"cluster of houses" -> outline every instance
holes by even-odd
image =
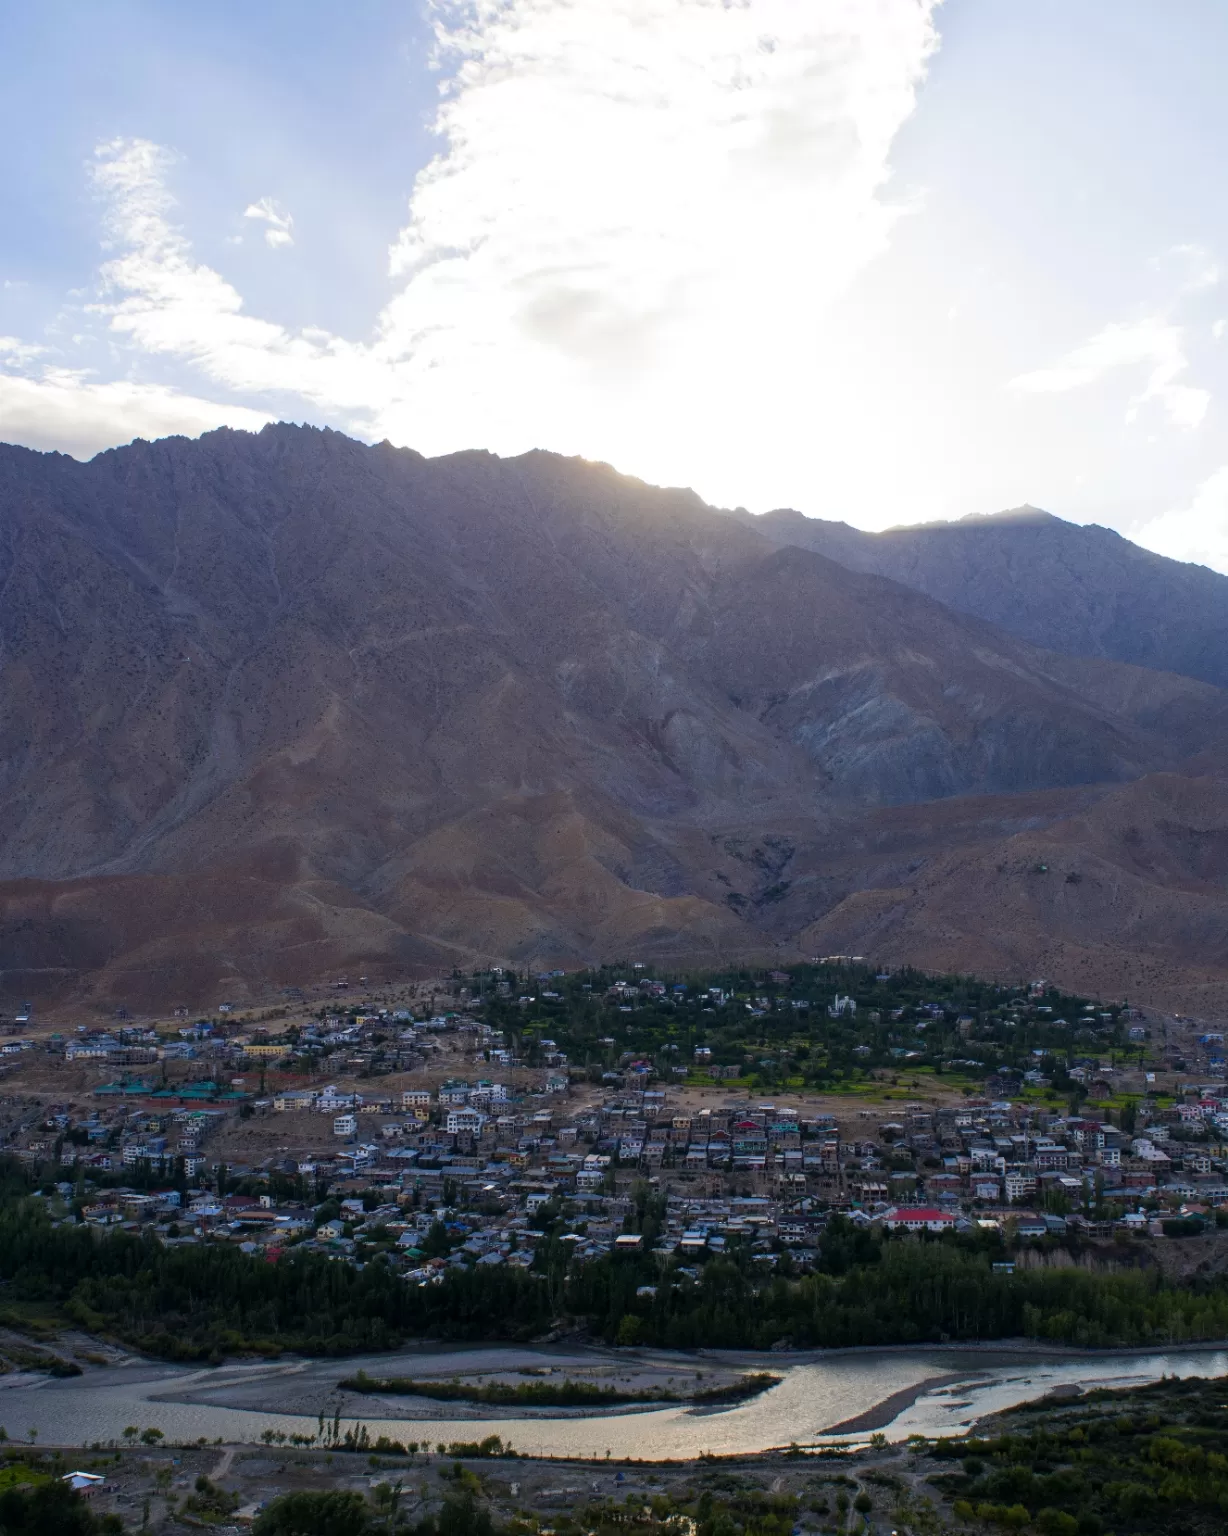
[[[575,1261],[644,1244],[629,1218],[631,1185],[644,1179],[664,1198],[665,1220],[652,1245],[679,1255],[717,1252],[739,1240],[769,1264],[786,1252],[803,1267],[813,1256],[817,1234],[834,1211],[893,1231],[940,1232],[997,1220],[1026,1238],[1061,1233],[1072,1222],[1108,1231],[1108,1221],[1145,1226],[1149,1211],[1187,1214],[1228,1200],[1221,1142],[1228,1142],[1228,1087],[1189,1086],[1164,1110],[1140,1110],[1130,1132],[1100,1113],[1058,1115],[1017,1100],[972,1100],[945,1107],[916,1103],[893,1106],[893,1119],[853,1101],[839,1114],[805,1114],[783,1104],[739,1102],[705,1106],[669,1087],[581,1093],[557,1067],[540,1074],[528,1090],[492,1079],[448,1078],[436,1086],[361,1094],[331,1086],[289,1091],[234,1107],[107,1098],[78,1109],[53,1107],[16,1153],[31,1163],[77,1164],[77,1178],[58,1191],[84,1221],[100,1226],[149,1225],[167,1242],[235,1241],[252,1251],[276,1251],[297,1242],[357,1264],[382,1253],[418,1283],[427,1283],[452,1264],[531,1264],[542,1205],[571,1212],[569,1238]],[[227,1160],[227,1188],[296,1188],[299,1199],[220,1190],[206,1141],[230,1116],[305,1113],[328,1116],[327,1148],[245,1167]],[[318,1218],[325,1198],[336,1213]],[[143,1175],[125,1186],[127,1169]]]
[[[999,1221],[1026,1238],[1061,1233],[1070,1223],[1144,1225],[1154,1212],[1189,1213],[1227,1202],[1228,1086],[1186,1084],[1163,1110],[1146,1097],[1125,1117],[1105,1107],[1117,1096],[1112,1070],[1094,1062],[1072,1066],[1068,1076],[1087,1090],[1083,1113],[1057,1114],[1023,1098],[1027,1084],[1045,1085],[1039,1071],[1001,1072],[986,1083],[987,1096],[944,1105],[894,1102],[884,1109],[849,1096],[830,1114],[799,1104],[722,1097],[721,1076],[742,1070],[716,1066],[710,1045],[688,1041],[689,1065],[623,1052],[603,1038],[604,1065],[581,1073],[552,1039],[534,1037],[530,1069],[482,1017],[478,999],[458,988],[441,1013],[435,997],[417,1008],[331,1008],[286,1033],[220,1015],[159,1030],[126,1022],[0,1045],[8,1055],[35,1049],[99,1071],[73,1101],[40,1105],[38,1119],[9,1133],[14,1154],[36,1167],[74,1168],[56,1198],[93,1226],[148,1226],[167,1243],[228,1241],[271,1254],[298,1243],[358,1265],[381,1254],[423,1284],[454,1264],[531,1264],[542,1206],[567,1212],[575,1261],[652,1242],[660,1251],[696,1255],[744,1242],[766,1263],[810,1261],[821,1226],[835,1213],[897,1232],[935,1233]],[[639,978],[612,984],[605,1003],[619,1012],[686,998],[688,987]],[[657,1191],[666,1217],[650,1238],[633,1228],[631,1188],[642,1180]],[[809,1006],[804,999],[749,997],[750,1014]],[[832,1019],[859,1020],[856,1000],[837,992],[824,1007]],[[691,999],[703,1014],[731,1003],[723,989],[710,988]],[[277,1136],[217,1139],[220,1132],[267,1121]],[[553,1001],[552,976],[543,975],[535,997]],[[274,1158],[235,1150],[281,1143]],[[688,1076],[708,1085],[704,1093],[677,1085]],[[502,979],[496,994],[517,1002]]]
[[[78,1169],[82,1175],[111,1176],[129,1169],[172,1171],[191,1182],[206,1172],[208,1138],[227,1119],[228,1110],[220,1105],[133,1103],[106,1097],[102,1104],[77,1107],[51,1105],[10,1154],[32,1167],[53,1163]]]
[[[347,1073],[389,1073],[422,1068],[438,1048],[438,1033],[458,1028],[457,1013],[416,1017],[412,1010],[381,1010],[369,1013],[327,1015],[289,1033],[221,1017],[178,1026],[172,1034],[139,1025],[104,1028],[82,1026],[69,1035],[54,1033],[43,1043],[46,1050],[70,1063],[108,1064],[125,1067],[152,1067],[164,1062],[193,1061],[236,1070],[273,1065],[292,1067],[326,1058]],[[0,1054],[37,1048],[33,1040],[9,1040],[0,1045]],[[470,1025],[476,1034],[486,1027]]]

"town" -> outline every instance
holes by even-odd
[[[58,1220],[153,1233],[166,1246],[225,1243],[274,1259],[293,1246],[360,1267],[378,1259],[420,1286],[457,1267],[532,1267],[546,1209],[575,1266],[605,1254],[644,1250],[694,1264],[738,1245],[765,1268],[805,1273],[833,1216],[886,1232],[1001,1232],[1013,1248],[1078,1234],[1090,1240],[1213,1233],[1228,1211],[1228,1092],[1216,1030],[1174,1038],[1181,1024],[1064,996],[1044,983],[968,993],[961,979],[878,973],[845,956],[797,970],[660,979],[632,966],[579,974],[457,976],[351,1002],[342,983],[313,1010],[302,1000],[261,1013],[220,1004],[212,1017],[34,1028],[29,1012],[11,1022],[1,1048],[4,1149],[24,1166]],[[661,1212],[649,1235],[642,1229],[645,1190]]]

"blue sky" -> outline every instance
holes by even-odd
[[[1228,95],[1220,86],[1228,13],[1217,0],[1158,6],[1151,0],[945,0],[351,0],[351,4],[46,0],[0,10],[0,163],[8,215],[0,227],[0,437],[84,455],[127,439],[287,416],[441,452],[472,445],[513,453],[535,445],[606,460],[652,481],[692,484],[711,501],[762,509],[783,504],[873,527],[1034,503],[1076,520],[1103,522],[1166,553],[1228,569],[1228,207],[1218,149],[1228,138]]]

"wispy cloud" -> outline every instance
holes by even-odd
[[[540,444],[615,459],[654,479],[692,480],[703,466],[708,486],[749,496],[756,465],[775,454],[809,458],[814,357],[828,310],[885,246],[900,210],[885,198],[891,142],[910,112],[934,42],[934,0],[466,0],[433,0],[431,10],[443,74],[438,155],[417,179],[406,226],[390,245],[389,266],[400,287],[361,342],[310,329],[296,332],[249,314],[225,276],[195,259],[169,189],[174,157],[146,140],[115,141],[99,148],[93,177],[107,204],[108,255],[98,313],[133,354],[177,359],[242,398],[299,397],[347,428],[438,451],[479,442],[507,452]],[[293,238],[290,215],[266,198],[245,210],[273,245]]]
[[[1197,294],[1216,287],[1221,281],[1222,273],[1219,263],[1204,245],[1186,242],[1173,246],[1154,264],[1158,268],[1176,271],[1181,294]]]
[[[215,270],[194,260],[190,243],[174,219],[176,206],[165,182],[174,158],[160,147],[144,140],[117,140],[98,148],[94,170],[95,185],[108,201],[107,232],[118,253],[102,267],[103,299],[94,309],[108,318],[110,330],[144,353],[176,357],[199,366],[211,380],[248,395],[275,393],[296,396],[329,409],[361,415],[377,412],[391,397],[393,379],[377,348],[348,343],[321,331],[291,332],[281,326],[244,313],[241,294]]]
[[[293,245],[293,218],[271,198],[265,197],[249,205],[244,211],[244,218],[259,220],[265,224],[264,237],[267,245],[275,249]]]
[[[1184,342],[1184,328],[1160,317],[1148,317],[1130,323],[1112,323],[1052,366],[1023,374],[1010,381],[1014,389],[1034,393],[1062,392],[1085,388],[1122,369],[1145,369],[1144,387],[1132,397],[1126,414],[1132,420],[1145,403],[1156,402],[1175,426],[1191,429],[1201,424],[1211,399],[1208,391],[1180,382],[1189,365]]]
[[[19,366],[26,364],[43,355],[47,349],[40,345],[27,342],[13,336],[0,335],[0,356]]]
[[[1059,393],[1088,387],[1121,370],[1144,370],[1145,384],[1128,400],[1127,420],[1135,420],[1142,406],[1155,402],[1177,428],[1194,429],[1202,423],[1211,399],[1209,391],[1180,381],[1190,365],[1186,349],[1186,327],[1172,318],[1184,301],[1206,293],[1220,284],[1222,274],[1217,260],[1200,244],[1186,243],[1172,246],[1150,264],[1168,285],[1171,299],[1155,311],[1126,322],[1111,323],[1050,367],[1029,371],[1010,380],[1010,388],[1029,393]]]

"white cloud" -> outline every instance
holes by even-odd
[[[392,251],[392,272],[410,279],[383,317],[383,333],[430,387],[387,413],[392,433],[455,446],[477,439],[508,450],[543,439],[572,451],[600,452],[657,479],[692,479],[701,465],[710,483],[737,497],[752,465],[774,454],[806,455],[816,407],[812,392],[824,316],[853,279],[885,247],[896,212],[881,199],[893,137],[909,114],[934,40],[930,0],[476,0],[468,6],[437,6],[441,52],[459,66],[437,123],[446,148],[417,181],[409,223]]]
[[[1201,424],[1211,399],[1208,391],[1178,382],[1188,366],[1182,327],[1156,315],[1128,323],[1112,323],[1051,367],[1029,372],[1012,379],[1010,387],[1030,393],[1064,392],[1093,385],[1119,369],[1147,369],[1145,386],[1130,401],[1126,419],[1133,419],[1142,405],[1152,401],[1160,405],[1175,426],[1191,429]]]
[[[1132,534],[1133,541],[1170,558],[1206,565],[1228,575],[1228,465],[1217,470],[1202,483],[1188,505],[1160,515]]]
[[[176,359],[241,397],[298,396],[342,427],[437,452],[480,443],[506,453],[540,445],[612,459],[645,476],[751,502],[760,494],[765,462],[785,481],[801,479],[812,464],[814,424],[841,383],[818,369],[825,317],[858,273],[884,250],[899,210],[883,200],[891,141],[909,113],[935,41],[933,0],[433,0],[432,13],[446,77],[438,123],[442,150],[416,181],[408,224],[390,248],[390,269],[401,285],[363,343],[312,330],[296,332],[246,313],[240,294],[221,274],[195,260],[167,185],[174,159],[152,142],[125,139],[99,147],[93,178],[109,209],[101,313],[113,337],[136,353]],[[290,216],[266,198],[245,211],[271,235],[291,234]],[[878,429],[865,422],[867,452]]]
[[[260,220],[265,224],[264,237],[266,242],[272,249],[293,245],[293,218],[271,198],[265,197],[250,205],[244,210],[244,218]]]
[[[20,442],[36,449],[61,451],[82,458],[137,436],[151,439],[176,434],[194,436],[223,425],[255,431],[271,418],[267,413],[193,397],[166,387],[121,381],[93,382],[67,370],[49,370],[39,379],[0,372],[0,440]]]

